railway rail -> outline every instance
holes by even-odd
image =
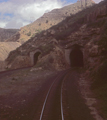
[[[78,92],[77,83],[74,81],[72,79],[73,74],[71,74],[72,72],[72,70],[68,70],[64,72],[63,72],[59,75],[57,77],[53,82],[50,87],[46,95],[42,108],[39,120],[69,120],[95,120],[91,114],[90,115],[90,110],[88,108],[85,104],[84,102],[83,104],[84,101],[81,97],[80,93]],[[50,96],[53,96],[49,94],[53,94],[52,92],[56,85],[57,84],[59,84],[59,90],[55,91],[58,92],[59,92],[59,97],[57,98],[57,102],[59,98],[60,103],[59,101],[59,103],[60,105],[58,107],[60,112],[59,113],[59,114],[53,114],[53,109],[51,109],[49,110],[50,107],[49,106],[50,102],[52,105],[53,101],[50,100]],[[47,115],[46,113],[47,107],[48,109]],[[58,104],[56,105],[54,103],[54,107],[55,106],[59,105]],[[72,92],[71,93],[70,95],[70,88]],[[72,82],[68,82],[71,80]],[[71,89],[70,87],[71,84]],[[52,114],[54,115],[49,115]],[[50,116],[52,117],[47,117]],[[73,84],[71,83],[73,82]],[[68,89],[67,87],[68,85]],[[56,115],[56,117],[54,116]],[[70,78],[71,76],[71,79]],[[75,81],[75,78],[74,79]],[[74,92],[75,91],[77,92]],[[58,116],[60,117],[57,117]]]
[[[63,75],[61,74],[58,76],[57,77],[53,82],[50,87],[46,95],[43,105],[40,116],[39,120],[42,120],[43,118],[44,113],[46,104],[47,104],[47,100],[49,96],[51,90],[53,86],[58,79],[61,79],[61,83],[60,94],[60,108],[61,113],[60,117],[61,115],[61,120],[66,120],[64,119],[64,115],[63,108],[64,110],[63,105],[63,96],[62,98],[63,94],[62,92],[63,92],[62,88],[63,89],[64,80],[66,79],[62,79],[66,77],[65,76],[70,72],[66,71],[63,76],[63,78],[59,78]]]
[[[95,120],[91,114],[90,114],[91,112],[85,103],[78,88],[78,83],[79,77],[77,72],[69,69],[69,70],[62,71],[57,74],[57,76],[53,76],[46,81],[41,87],[38,91],[32,93],[31,96],[33,97],[27,97],[27,94],[26,97],[26,102],[24,106],[18,105],[19,109],[15,108],[15,109],[12,114],[11,110],[8,117],[7,115],[6,118],[8,120],[19,120],[20,117],[20,120]],[[2,74],[6,75],[5,74],[4,72],[0,74],[3,78]],[[13,71],[9,72],[7,70],[8,74],[9,74]],[[11,117],[11,118],[9,117],[10,115]],[[26,69],[28,68],[23,68]],[[18,110],[20,109],[21,111]],[[22,115],[23,113],[23,117]],[[0,120],[2,120],[1,118]]]

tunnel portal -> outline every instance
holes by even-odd
[[[81,50],[79,49],[75,49],[71,51],[70,56],[71,67],[83,67],[84,66],[83,59],[83,54]]]
[[[38,60],[38,58],[41,53],[42,52],[36,52],[34,55],[34,64],[35,66]]]

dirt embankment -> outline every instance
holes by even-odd
[[[44,70],[38,70],[35,68],[25,68],[27,69],[22,69],[8,72],[0,73],[0,106],[0,120],[8,119],[8,120],[12,119],[11,120],[15,119],[17,120],[21,118],[17,118],[18,116],[16,115],[14,116],[15,112],[16,111],[17,111],[16,114],[19,110],[19,114],[21,112],[22,117],[26,116],[27,113],[25,111],[24,114],[21,110],[27,105],[29,101],[33,100],[36,93],[36,92],[40,90],[44,83],[52,79],[48,79],[56,75],[57,73],[56,71]],[[11,118],[13,117],[15,117],[15,118]]]

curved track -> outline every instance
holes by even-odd
[[[45,99],[44,102],[41,112],[40,119],[38,120],[94,120],[93,116],[90,113],[90,111],[86,105],[85,106],[84,100],[81,96],[80,92],[79,91],[77,80],[78,81],[77,75],[78,77],[77,73],[68,70],[68,71],[60,73],[57,77],[53,82],[50,87],[48,91]],[[58,97],[55,97],[56,96]]]
[[[55,119],[60,119],[63,115],[62,110],[63,112],[63,106],[60,110],[60,104],[57,103],[61,103],[60,102],[60,96],[61,96],[60,92],[62,88],[61,86],[62,80],[62,79],[65,75],[67,72],[68,71],[64,71],[64,72],[61,72],[54,80],[51,85],[46,95],[43,105],[40,116],[39,120],[42,120],[47,119],[45,120],[52,119],[50,120]],[[57,112],[58,110],[58,114],[57,114],[54,112],[55,110],[55,108]],[[59,108],[57,110],[57,104],[58,104]],[[47,108],[52,108],[50,110]],[[59,87],[57,87],[58,84]],[[59,97],[54,97],[56,96],[57,96]],[[52,102],[53,104],[54,105],[51,104]],[[63,73],[63,77],[62,74],[62,73]],[[53,118],[51,117],[54,116]],[[54,109],[54,111],[52,110]],[[63,118],[62,120],[64,120]],[[54,93],[54,96],[53,95]]]
[[[68,70],[64,71],[61,71],[57,76],[53,77],[46,81],[39,91],[35,92],[32,92],[32,93],[31,97],[27,97],[27,101],[29,102],[26,102],[25,106],[19,107],[21,106],[18,106],[18,110],[20,107],[20,111],[17,112],[17,110],[10,113],[9,116],[12,116],[6,120],[95,120],[91,114],[89,113],[91,112],[85,104],[84,100],[81,96],[81,94],[78,87],[78,82],[79,78],[78,73],[72,70]],[[25,112],[25,113],[27,115],[21,114]],[[0,119],[0,120],[4,120],[5,119]],[[17,119],[16,117],[17,115]]]

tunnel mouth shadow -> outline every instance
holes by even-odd
[[[83,55],[82,51],[78,48],[74,49],[73,49],[70,54],[70,59],[71,67],[84,67],[83,56]]]
[[[32,64],[36,65],[38,60],[39,55],[40,57],[41,52],[36,52],[34,55],[33,60],[34,58],[34,63]]]

